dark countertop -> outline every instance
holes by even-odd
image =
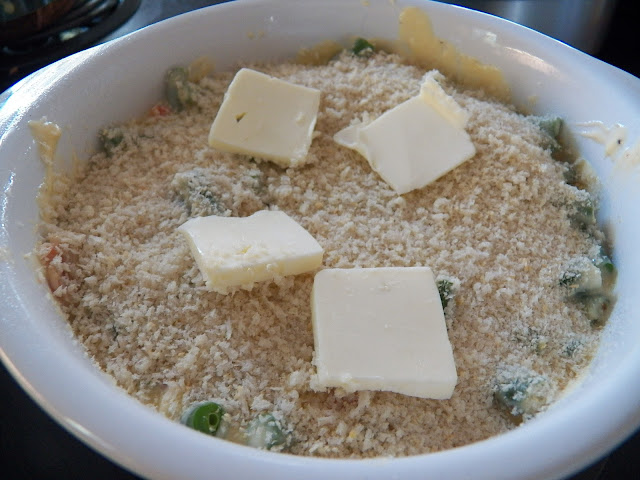
[[[65,479],[70,480],[90,478],[97,480],[134,480],[139,478],[118,467],[77,440],[43,412],[16,384],[4,367],[0,366],[0,465],[3,470],[2,479]],[[634,10],[635,2],[619,1],[610,29],[599,52],[595,56],[640,78],[640,57],[637,50],[637,17]],[[609,455],[570,479],[575,480],[627,480],[640,478],[640,432],[634,436]]]

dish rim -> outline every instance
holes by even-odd
[[[200,478],[205,472],[197,471],[187,477],[184,471],[173,470],[164,455],[159,469],[156,449],[167,450],[166,439],[175,438],[183,445],[180,462],[174,462],[173,467],[200,463],[202,454],[211,456],[212,444],[222,457],[233,458],[221,472],[223,477],[263,473],[268,466],[270,476],[286,478],[304,474],[306,478],[326,478],[328,474],[343,477],[367,476],[371,478],[432,474],[441,478],[513,478],[513,472],[527,472],[527,478],[557,478],[589,463],[624,439],[640,424],[640,411],[633,401],[640,393],[634,362],[627,362],[610,381],[611,385],[623,378],[636,387],[636,393],[605,421],[597,418],[593,425],[599,436],[562,435],[560,431],[553,439],[548,438],[549,421],[534,420],[522,428],[466,446],[435,453],[392,459],[322,459],[259,451],[192,432],[154,412],[112,386],[106,378],[96,382],[98,374],[87,371],[87,364],[78,363],[77,353],[46,348],[44,335],[40,346],[44,350],[21,354],[6,340],[19,331],[29,334],[20,321],[34,312],[22,298],[20,287],[25,282],[8,261],[0,262],[0,291],[9,304],[0,324],[0,358],[18,382],[36,402],[67,430],[98,451],[132,471],[157,478]],[[262,3],[258,0],[245,0],[212,6],[163,21],[118,39],[64,59],[31,75],[0,96],[0,152],[10,135],[10,127],[25,119],[28,108],[43,100],[32,98],[20,112],[8,112],[6,108],[10,96],[26,94],[28,88],[49,80],[64,71],[88,69],[101,60],[117,53],[144,36],[154,36],[188,22],[200,15],[210,15],[223,9],[237,9]],[[547,59],[575,55],[600,74],[612,77],[619,85],[640,97],[640,80],[540,34],[530,31],[525,36],[536,38],[544,45],[553,45]],[[86,413],[77,415],[79,398],[73,392],[76,379],[89,380],[97,388],[84,390],[82,399],[100,407],[102,412],[114,415],[127,411],[129,419],[138,430],[158,431],[153,435],[133,433],[123,441],[117,423],[96,425]],[[67,390],[57,397],[37,381],[37,359],[50,360],[53,354],[69,375]],[[424,6],[428,13],[453,9],[466,18],[482,19],[481,24],[508,31],[526,29],[501,19],[450,5],[408,0],[397,4]],[[591,411],[589,407],[606,404],[608,388],[603,388],[601,395],[591,394],[589,403],[559,416],[552,409],[540,419],[555,419],[559,426],[576,424]],[[521,457],[520,445],[532,443],[532,438],[545,440],[549,463],[540,466],[539,456]],[[7,217],[6,201],[0,209],[0,246],[9,245],[9,232],[5,225],[14,219]],[[498,451],[511,461],[496,470],[495,457],[486,453]],[[453,465],[461,451],[467,464]],[[286,0],[270,2],[285,6],[296,3]],[[640,348],[633,357],[640,366]],[[114,400],[104,401],[102,393],[108,393]],[[138,451],[134,456],[122,448]],[[148,444],[140,445],[141,436]],[[562,451],[573,453],[568,458]],[[60,88],[57,83],[48,88]],[[320,473],[313,470],[321,465]],[[478,476],[479,468],[485,476]],[[340,0],[330,0],[337,5]]]

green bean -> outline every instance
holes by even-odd
[[[99,141],[102,148],[108,156],[112,156],[116,149],[123,144],[124,138],[124,133],[122,129],[118,127],[110,127],[108,128],[103,128],[99,133]]]
[[[600,248],[600,252],[596,257],[592,259],[593,264],[600,270],[602,278],[602,284],[605,289],[611,289],[614,285],[617,274],[617,270],[610,257],[603,252],[602,248]]]
[[[274,447],[285,443],[286,438],[277,420],[270,414],[261,414],[250,422],[246,430],[247,441],[247,445],[257,448],[266,449],[270,449]]]
[[[453,283],[449,280],[445,279],[441,279],[436,282],[443,310],[447,307],[449,301],[453,299]]]
[[[171,184],[174,191],[187,208],[189,215],[196,216],[223,215],[227,212],[227,208],[222,201],[219,195],[214,192],[212,186],[208,183],[206,172],[202,169],[197,168],[184,172],[180,172],[175,174]]]
[[[564,123],[562,117],[552,116],[533,116],[533,115],[526,118],[540,128],[541,131],[545,133],[548,139],[542,146],[549,149],[553,152],[551,153],[556,153],[562,148],[558,140]]]
[[[540,128],[544,132],[552,138],[557,139],[560,135],[563,124],[563,120],[561,117],[553,116],[532,116],[527,117]]]
[[[583,348],[583,342],[574,338],[568,341],[564,346],[561,352],[561,355],[567,358],[573,358],[576,354],[578,352]]]
[[[572,213],[570,215],[570,219],[573,224],[580,229],[585,230],[596,224],[595,207],[594,202],[590,196],[586,198],[577,200],[574,205]]]
[[[512,416],[517,417],[538,413],[547,401],[545,391],[548,385],[546,378],[530,370],[523,367],[508,367],[498,372],[494,386],[494,397],[498,404],[505,408]]]
[[[188,70],[182,67],[175,67],[167,71],[165,78],[165,94],[168,102],[172,109],[176,111],[180,111],[193,103],[193,98],[192,87],[188,80]]]
[[[214,402],[206,402],[204,403],[198,404],[189,409],[182,418],[182,422],[187,426],[201,432],[211,435],[216,435],[221,423],[224,412],[224,408]]]
[[[351,50],[354,55],[359,56],[367,56],[372,54],[375,50],[374,46],[370,42],[363,38],[357,38],[355,41],[353,46]]]
[[[598,253],[591,259],[584,257],[579,259],[565,271],[559,281],[560,285],[568,289],[568,298],[580,304],[583,308],[586,316],[594,327],[600,327],[606,322],[613,308],[615,298],[610,294],[617,274],[616,267],[600,246]]]

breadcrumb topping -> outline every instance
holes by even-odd
[[[514,370],[545,379],[533,403],[544,410],[587,366],[600,334],[558,284],[567,263],[596,249],[603,236],[574,226],[570,209],[586,193],[564,182],[565,165],[552,159],[548,138],[534,122],[480,92],[460,89],[444,81],[444,88],[470,114],[467,129],[478,153],[470,160],[426,187],[399,197],[356,152],[336,145],[332,135],[351,124],[380,114],[417,94],[425,71],[383,52],[364,58],[344,53],[325,66],[305,66],[287,63],[255,66],[262,72],[323,92],[314,137],[305,166],[285,169],[260,160],[216,151],[207,144],[209,129],[233,73],[219,73],[191,85],[192,107],[167,115],[148,115],[120,126],[109,149],[92,157],[78,178],[56,177],[42,212],[45,220],[43,242],[38,248],[51,287],[74,332],[96,364],[132,396],[176,421],[192,403],[209,400],[222,404],[230,421],[244,428],[257,414],[269,412],[282,424],[289,439],[286,449],[295,454],[329,457],[403,456],[447,449],[478,441],[516,427],[511,413],[496,403],[496,389],[508,383],[503,373]],[[247,216],[261,209],[281,209],[311,233],[325,250],[323,268],[427,266],[448,282],[446,318],[459,378],[452,399],[441,401],[370,391],[349,394],[333,388],[320,393],[311,389],[313,348],[310,301],[313,273],[278,279],[224,296],[207,290],[184,238],[176,229],[193,215],[212,214]],[[541,381],[535,379],[514,395],[506,387],[499,391],[513,400]]]

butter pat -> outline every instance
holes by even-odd
[[[451,96],[447,95],[437,81],[440,73],[433,71],[426,75],[420,90],[420,94],[386,112],[373,121],[350,126],[335,134],[334,140],[339,144],[357,151],[367,159],[373,169],[400,195],[415,189],[424,187],[470,158],[475,154],[475,148],[465,129],[468,118],[468,114]]]
[[[403,268],[327,269],[320,271],[315,277],[312,295],[312,317],[315,347],[316,383],[319,387],[340,387],[349,392],[360,390],[375,390],[390,391],[423,398],[444,399],[450,398],[457,382],[457,374],[451,345],[448,338],[442,306],[432,272],[428,267]]]
[[[312,136],[316,121],[320,98],[319,90],[290,83],[244,67],[237,73],[229,86],[219,111],[215,118],[209,133],[209,144],[220,150],[248,155],[270,160],[283,167],[296,166],[304,162],[312,141]]]
[[[322,264],[323,249],[313,237],[293,219],[283,212],[263,210],[244,218],[218,216],[196,217],[189,220],[177,229],[186,236],[192,253],[209,289],[223,294],[227,294],[229,286],[250,289],[254,283],[281,276],[294,275],[317,269]]]

